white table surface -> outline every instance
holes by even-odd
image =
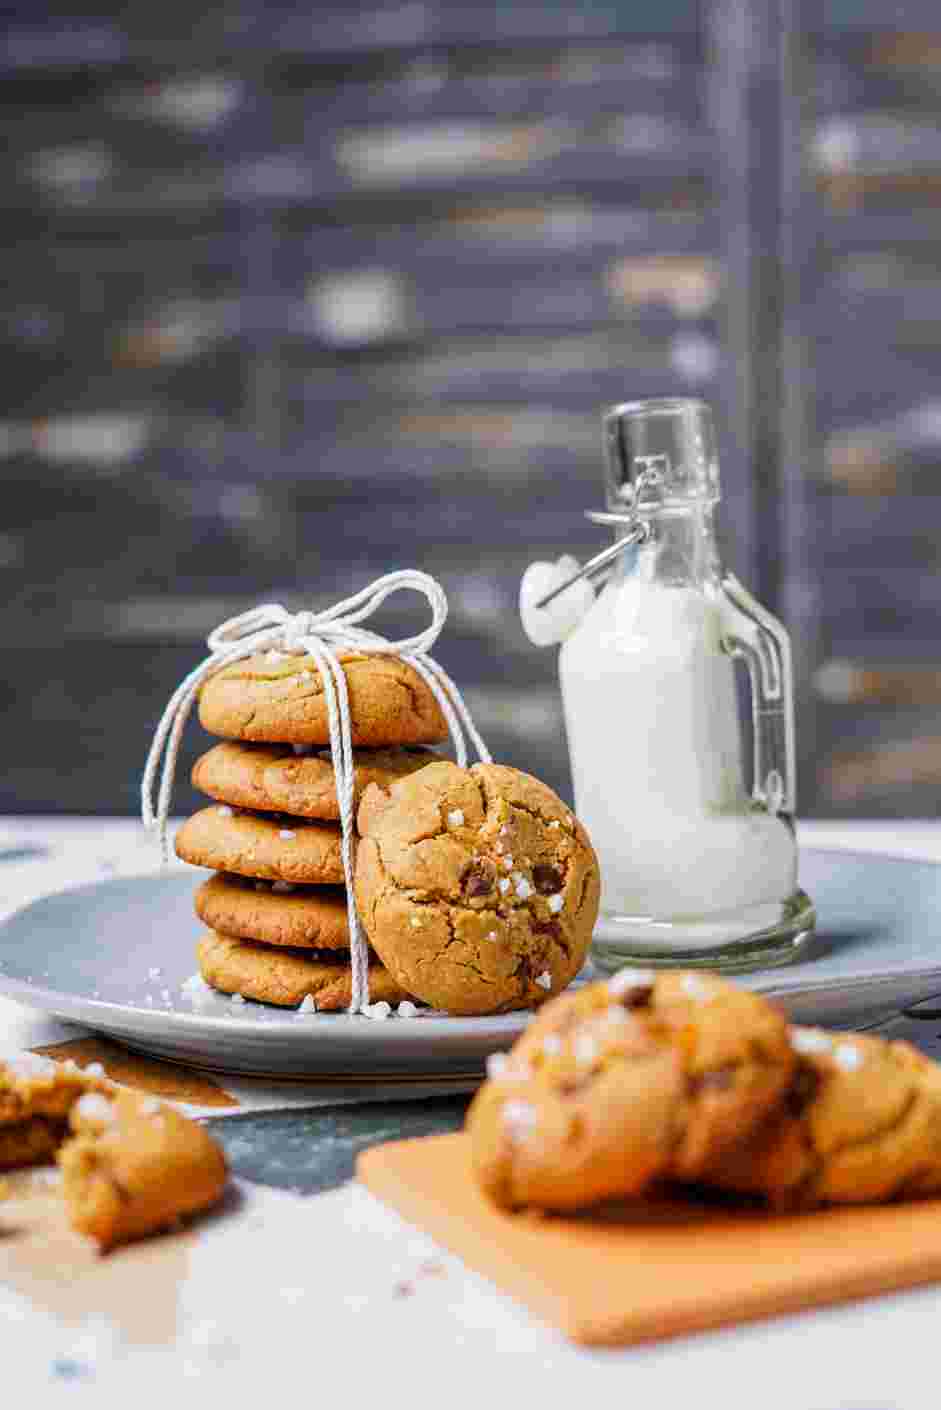
[[[721,1407],[725,1410],[937,1410],[941,1396],[935,1353],[941,1314],[941,1289],[927,1289],[641,1348],[597,1352],[575,1348],[437,1249],[356,1185],[308,1198],[238,1181],[236,1207],[193,1228],[177,1280],[152,1294],[172,1301],[176,1333],[153,1346],[125,1333],[121,1318],[96,1314],[64,1320],[35,1284],[28,1294],[0,1282],[0,1397],[10,1406],[153,1404],[173,1396],[179,1405],[233,1396],[239,1405],[260,1394],[308,1404],[361,1404],[391,1397],[394,1403],[499,1406],[524,1397],[539,1404],[633,1407]],[[0,818],[0,848],[23,851],[0,862],[0,915],[50,890],[110,875],[138,873],[156,867],[153,843],[131,820]],[[941,823],[811,823],[799,827],[805,843],[941,860]],[[34,1017],[10,1001],[0,1000],[0,1043],[22,1042]],[[0,1202],[0,1239],[16,1235],[4,1226]],[[430,1257],[444,1268],[423,1270]]]

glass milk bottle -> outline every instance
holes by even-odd
[[[560,647],[559,668],[576,803],[600,859],[603,898],[593,953],[600,967],[613,968],[626,962],[699,964],[726,971],[786,962],[813,932],[814,908],[797,886],[797,853],[793,825],[795,774],[791,663],[787,631],[720,565],[712,522],[720,490],[711,412],[704,403],[673,398],[617,406],[605,416],[607,514],[592,517],[612,524],[624,551],[616,554],[608,582]],[[752,699],[752,763],[746,767],[734,661],[747,665]]]

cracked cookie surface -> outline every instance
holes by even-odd
[[[627,971],[557,998],[535,1017],[507,1057],[490,1064],[492,1076],[478,1091],[466,1119],[476,1177],[491,1200],[506,1208],[575,1209],[607,1198],[636,1196],[657,1180],[696,1180],[771,1111],[789,1085],[795,1065],[785,1018],[762,997],[700,972]]]
[[[310,656],[271,651],[236,662],[208,680],[199,693],[199,717],[205,729],[222,739],[328,746],[330,742],[328,715],[320,672]],[[448,727],[436,699],[421,676],[406,662],[395,656],[341,653],[339,657],[347,681],[353,746],[372,747],[438,743],[448,739]]]
[[[260,811],[281,812],[295,816],[328,821],[339,821],[334,769],[329,749],[296,755],[294,746],[265,745],[226,741],[214,747],[196,761],[192,773],[192,786],[222,803]],[[418,746],[355,751],[354,805],[358,803],[364,790],[372,781],[384,787],[436,760],[437,754]]]
[[[300,887],[289,891],[272,889],[273,883],[217,873],[197,889],[194,902],[197,915],[210,929],[232,937],[253,940],[276,946],[337,950],[350,948],[346,892],[342,887]]]
[[[311,996],[318,1011],[336,1011],[348,1008],[352,998],[352,975],[349,955],[274,948],[209,932],[198,944],[197,957],[200,972],[208,984],[219,991],[282,1007],[298,1007],[306,997]],[[369,972],[370,1003],[385,1001],[395,1005],[410,996],[393,978],[385,968],[371,957]]]
[[[774,1205],[792,1207],[872,1202],[941,1192],[941,1069],[906,1042],[855,1034],[796,1028],[791,1032],[798,1055],[796,1071],[779,1110],[708,1175],[711,1183],[730,1190],[763,1195]]]
[[[292,883],[335,885],[344,882],[340,828],[330,824],[236,811],[227,805],[216,805],[200,810],[187,820],[176,834],[174,845],[180,859],[194,865],[253,878]]]
[[[357,908],[372,945],[401,987],[439,1010],[466,1015],[494,1013],[535,1006],[565,988],[583,966],[599,905],[599,866],[586,832],[553,791],[531,776],[501,765],[477,764],[468,770],[443,760],[383,789],[373,785],[365,791],[358,813],[359,833],[355,882]]]

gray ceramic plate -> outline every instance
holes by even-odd
[[[343,1075],[423,1078],[479,1072],[486,1053],[507,1047],[525,1024],[526,1015],[470,1019],[437,1017],[379,1022],[343,1014],[309,1016],[252,1003],[237,1005],[218,995],[196,1010],[179,988],[194,971],[194,945],[200,929],[192,911],[193,873],[189,872],[111,880],[50,895],[22,909],[0,926],[0,993],[107,1034],[151,1054],[222,1071],[284,1077]],[[941,991],[941,866],[871,855],[804,850],[800,881],[818,904],[820,938],[799,964],[743,977],[740,981],[775,996],[800,1022],[849,1024],[870,1022]],[[157,965],[162,975],[152,980],[148,972]]]

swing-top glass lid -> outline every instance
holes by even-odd
[[[714,425],[710,405],[698,399],[662,398],[619,404],[604,415],[605,483],[608,510],[616,513],[631,510],[658,512],[695,500],[713,502],[719,498],[719,476]]]

